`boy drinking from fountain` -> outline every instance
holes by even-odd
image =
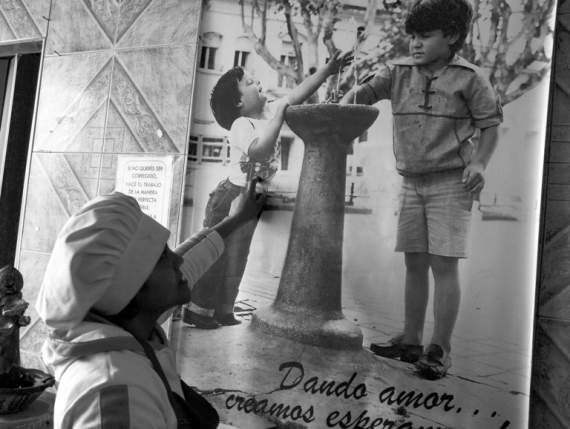
[[[308,77],[284,99],[268,102],[260,84],[249,72],[240,67],[234,67],[223,75],[213,88],[210,103],[213,114],[219,125],[230,132],[229,138],[230,150],[229,176],[213,190],[207,203],[204,226],[215,225],[228,215],[231,203],[239,194],[245,191],[247,181],[256,176],[262,180],[264,188],[268,187],[278,168],[280,156],[279,134],[285,118],[285,110],[290,105],[303,104],[329,77],[351,62],[350,51],[341,57],[337,50],[327,64]],[[223,325],[229,326],[241,323],[234,317],[233,310],[240,283],[246,267],[249,250],[258,219],[257,217],[234,233],[226,243],[226,251],[192,289],[192,298],[183,316],[184,321],[201,329],[215,329]]]
[[[397,170],[402,176],[396,251],[405,253],[405,320],[403,332],[386,343],[370,345],[376,355],[414,363],[417,369],[428,378],[435,379],[443,377],[451,366],[451,339],[460,304],[459,258],[466,258],[472,204],[484,187],[484,171],[497,145],[499,124],[503,121],[501,107],[488,79],[480,69],[457,55],[468,34],[473,11],[467,0],[417,0],[405,20],[405,28],[410,37],[409,47],[410,57],[390,62],[370,79],[347,93],[339,103],[344,104],[358,103],[371,104],[383,99],[391,100],[394,125],[394,149]],[[422,339],[429,294],[429,271],[431,267],[434,279],[434,331],[429,345],[423,350]],[[475,150],[471,140],[477,129],[481,130],[478,146]]]

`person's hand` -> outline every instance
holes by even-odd
[[[480,193],[484,186],[485,181],[484,176],[484,168],[480,163],[476,162],[471,162],[464,170],[462,180],[463,185],[463,189],[467,192],[472,195],[476,195]]]
[[[326,65],[327,69],[329,75],[336,74],[347,66],[351,64],[354,58],[353,56],[353,52],[351,51],[346,52],[342,57],[340,56],[341,52],[340,50],[337,50],[330,59]]]
[[[259,177],[255,177],[249,182],[246,190],[233,200],[230,207],[229,216],[238,220],[241,222],[245,222],[253,218],[258,215],[267,198],[266,192],[260,194],[256,192],[256,186],[259,181]]]

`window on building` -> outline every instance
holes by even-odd
[[[189,141],[189,150],[188,159],[191,161],[196,161],[199,163],[221,163],[224,165],[229,161],[230,153],[230,148],[226,138],[224,137],[207,137],[200,135],[191,135]]]
[[[215,60],[217,48],[208,47],[203,45],[200,60],[200,68],[208,69],[213,70],[215,69]]]
[[[241,36],[236,39],[235,51],[234,58],[234,66],[240,66],[244,68],[248,68],[248,63],[249,55],[252,49],[252,45],[250,39],[246,36]]]
[[[236,66],[240,66],[246,69],[247,65],[247,61],[249,54],[249,52],[241,51],[235,51],[234,60],[234,67]]]
[[[221,43],[222,37],[220,34],[213,32],[207,32],[202,35],[200,39],[201,41],[201,46],[199,63],[199,67],[203,69],[212,70],[217,69],[217,53]]]

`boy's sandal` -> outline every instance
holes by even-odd
[[[444,354],[443,350],[438,344],[430,344],[426,349],[425,353],[421,355],[421,356],[415,365],[418,371],[426,378],[432,380],[436,380],[444,377],[447,373],[448,369],[452,366],[451,361],[451,357],[448,355],[445,359],[443,358]]]
[[[411,363],[415,363],[421,355],[423,351],[423,346],[419,345],[405,344],[401,343],[402,336],[404,335],[400,334],[393,338],[386,343],[371,343],[370,350],[375,354],[382,357],[394,359],[399,359],[404,362]]]
[[[187,324],[194,325],[198,329],[203,329],[207,330],[216,329],[220,327],[220,325],[213,317],[201,315],[185,308],[184,307],[182,315],[182,321]]]
[[[243,322],[240,320],[236,319],[234,313],[232,312],[233,313],[221,314],[216,314],[215,313],[214,318],[220,325],[225,326],[233,326],[241,324]]]

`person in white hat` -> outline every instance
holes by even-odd
[[[219,421],[216,411],[203,399],[182,382],[177,375],[174,352],[168,345],[165,335],[157,322],[166,311],[189,301],[191,296],[190,286],[215,262],[224,250],[224,238],[258,214],[267,196],[254,193],[257,179],[253,179],[246,191],[237,197],[228,216],[216,226],[199,232],[172,251],[167,244],[169,231],[141,211],[136,199],[117,192],[95,198],[70,217],[57,238],[36,303],[36,309],[48,328],[49,334],[42,350],[42,358],[58,382],[54,413],[54,428],[215,428]]]

